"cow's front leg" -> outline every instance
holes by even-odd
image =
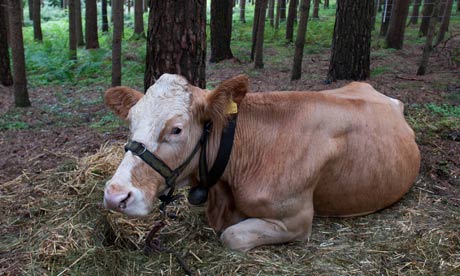
[[[253,248],[261,245],[282,243],[299,240],[306,240],[310,236],[313,216],[313,209],[307,211],[309,212],[302,212],[305,216],[282,220],[255,218],[249,218],[227,228],[221,235],[221,239],[225,245],[231,249],[245,252]]]

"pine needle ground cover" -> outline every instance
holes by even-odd
[[[460,231],[460,208],[449,200],[432,192],[426,180],[422,175],[402,201],[380,212],[363,217],[340,219],[315,217],[310,241],[259,247],[245,254],[231,251],[222,246],[215,232],[207,227],[203,208],[190,207],[184,199],[168,209],[178,216],[167,221],[167,225],[157,235],[163,246],[171,248],[179,254],[197,275],[429,275],[458,275],[460,271]],[[1,186],[1,260],[1,274],[17,275],[21,274],[84,275],[183,275],[183,271],[171,253],[158,253],[148,256],[143,253],[143,241],[154,223],[161,219],[156,212],[147,218],[135,219],[107,211],[101,206],[104,183],[114,171],[123,154],[122,144],[104,145],[97,153],[33,177],[21,176]]]

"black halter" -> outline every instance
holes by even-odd
[[[176,180],[193,158],[201,147],[199,167],[200,184],[191,189],[188,198],[190,203],[196,205],[204,203],[207,199],[208,189],[215,185],[223,173],[225,169],[229,159],[233,144],[237,116],[234,113],[231,117],[226,128],[224,128],[222,132],[220,145],[216,159],[210,171],[209,172],[207,167],[206,150],[208,137],[213,124],[209,121],[205,123],[201,137],[191,153],[187,158],[180,166],[173,170],[160,159],[147,149],[144,144],[131,140],[125,145],[125,151],[130,151],[139,157],[162,176],[165,178],[165,183],[169,189],[168,194],[159,196],[159,199],[163,202],[160,206],[160,210],[164,209],[166,205],[181,197],[181,195],[173,195],[175,190]]]

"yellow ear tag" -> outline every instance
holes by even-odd
[[[227,107],[226,114],[233,114],[238,113],[238,111],[237,104],[235,102],[231,101],[231,102]]]

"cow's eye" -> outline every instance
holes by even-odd
[[[182,130],[182,129],[178,127],[174,127],[171,131],[171,134],[176,135],[180,134]]]

